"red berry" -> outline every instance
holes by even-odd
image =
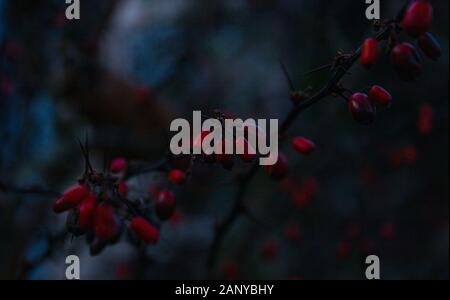
[[[423,33],[418,39],[418,44],[420,48],[425,54],[427,57],[433,60],[438,60],[439,58],[442,54],[442,49],[440,45],[433,35],[430,33]]]
[[[349,257],[352,251],[350,243],[346,241],[343,241],[339,242],[336,248],[336,254],[339,259],[344,259]]]
[[[156,213],[158,217],[159,218],[164,221],[170,219],[174,213],[175,212],[176,204],[176,200],[174,195],[171,191],[165,190],[161,190],[158,194],[156,199],[155,206]]]
[[[402,24],[404,30],[411,36],[416,37],[421,34],[427,32],[431,27],[433,19],[433,8],[429,1],[423,0],[417,0],[410,4],[405,13]]]
[[[289,170],[288,163],[286,156],[282,153],[279,153],[278,157],[278,161],[273,165],[265,166],[265,170],[266,172],[272,179],[277,180],[282,180],[287,175]]]
[[[136,100],[137,100],[139,104],[146,104],[150,102],[151,102],[154,97],[154,93],[153,92],[149,87],[145,86],[138,86],[135,91],[136,95]]]
[[[310,140],[303,137],[294,137],[292,140],[292,142],[294,149],[298,152],[302,154],[308,155],[312,153],[315,149],[315,143]]]
[[[53,209],[56,213],[60,213],[74,208],[80,204],[82,200],[86,198],[89,194],[89,190],[86,186],[82,185],[75,185],[64,192],[62,196],[55,201],[53,205]]]
[[[88,229],[92,227],[95,212],[97,203],[96,198],[94,194],[90,193],[82,202],[80,205],[79,210],[79,226],[84,229]]]
[[[94,228],[95,236],[102,240],[106,241],[110,241],[117,237],[119,230],[119,224],[113,208],[107,204],[100,204],[96,209],[94,219]]]
[[[394,224],[390,223],[386,223],[382,225],[380,229],[380,235],[383,239],[388,240],[390,240],[394,238],[395,234],[395,228]]]
[[[292,221],[286,225],[284,232],[286,239],[290,241],[296,241],[300,240],[302,231],[301,230],[301,226],[296,222]]]
[[[119,173],[125,171],[127,167],[127,163],[126,159],[122,158],[117,158],[113,160],[110,167],[110,171],[113,173]]]
[[[279,247],[277,242],[273,240],[267,240],[263,245],[261,250],[261,254],[264,260],[267,261],[272,261],[277,257],[278,253]]]
[[[369,69],[370,68],[374,65],[376,64],[378,57],[378,41],[373,38],[369,38],[364,41],[364,42],[361,49],[360,60],[360,64],[365,67]]]
[[[371,101],[386,106],[390,104],[392,100],[392,97],[390,93],[382,87],[377,85],[376,85],[371,88],[369,93],[369,97]]]
[[[350,239],[351,240],[357,239],[361,234],[361,228],[359,224],[353,222],[346,225],[345,232],[346,238]]]
[[[314,178],[309,178],[294,192],[293,197],[293,201],[295,206],[300,209],[307,207],[310,203],[315,194],[317,193],[319,189],[319,185],[316,179]]]
[[[180,185],[184,183],[186,179],[186,175],[183,171],[174,169],[170,171],[168,177],[171,182],[177,185]]]
[[[402,80],[408,81],[412,81],[416,79],[420,76],[422,69],[421,59],[419,55],[414,46],[408,43],[401,43],[394,47],[391,53],[391,61],[395,69],[399,75]]]
[[[117,190],[121,197],[126,198],[128,193],[128,184],[124,181],[120,181],[118,184]]]
[[[375,118],[376,110],[375,107],[366,94],[362,93],[356,93],[349,98],[348,106],[350,111],[354,119],[359,122],[366,125],[372,124]]]
[[[431,134],[433,130],[434,109],[433,108],[430,104],[424,104],[420,107],[418,123],[417,125],[419,133],[424,136],[427,136]]]
[[[417,148],[413,145],[406,145],[402,150],[402,154],[404,163],[407,165],[411,165],[415,163],[417,161],[418,157]]]
[[[158,242],[160,235],[159,230],[142,217],[134,217],[130,223],[130,227],[139,237],[142,240],[147,244],[154,244]]]
[[[233,260],[229,259],[226,259],[223,263],[222,267],[222,271],[226,279],[230,280],[234,280],[238,278],[239,276],[239,267],[237,263]]]

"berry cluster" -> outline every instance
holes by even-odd
[[[390,33],[389,42],[390,61],[398,75],[402,80],[409,81],[415,80],[420,76],[422,69],[422,64],[420,56],[416,49],[412,44],[405,42],[399,42],[398,38],[398,34],[402,28],[410,37],[417,39],[418,46],[427,57],[433,60],[437,60],[441,55],[442,51],[440,45],[429,31],[431,27],[433,18],[433,8],[429,1],[423,0],[415,0],[407,8],[404,14],[401,24],[397,22],[386,22],[383,26],[389,26],[393,28]],[[391,95],[385,89],[380,86],[373,86],[368,93],[355,93],[349,98],[348,103],[349,109],[354,119],[359,122],[365,124],[370,124],[374,121],[376,110],[376,104],[387,106],[391,103],[392,99]],[[378,62],[379,56],[379,41],[374,38],[368,38],[364,42],[361,48],[359,61],[361,65],[368,69],[372,68]]]
[[[108,171],[103,173],[94,171],[89,162],[88,154],[82,146],[86,161],[86,169],[84,174],[77,184],[67,189],[53,204],[53,210],[57,213],[68,212],[66,225],[69,232],[75,236],[86,235],[92,255],[98,255],[108,244],[113,244],[119,240],[123,231],[127,227],[127,234],[131,241],[139,244],[144,243],[150,245],[156,244],[160,238],[160,222],[167,220],[175,213],[175,198],[172,192],[162,189],[149,201],[130,200],[128,184],[124,179],[128,168],[128,162],[121,157],[113,160]],[[170,177],[180,184],[180,175],[170,171]]]
[[[125,227],[129,236],[148,244],[156,244],[160,237],[160,223],[172,218],[176,212],[176,197],[170,188],[153,187],[145,199],[135,200],[130,199],[127,182],[128,164],[125,159],[120,158],[113,161],[108,172],[96,172],[90,167],[88,153],[84,150],[87,165],[85,173],[76,185],[68,189],[54,203],[54,211],[58,213],[69,212],[67,226],[69,231],[76,236],[86,234],[91,247],[91,254],[99,254],[104,247],[118,240]],[[409,4],[402,16],[402,20],[396,20],[376,23],[377,29],[389,34],[366,39],[359,50],[351,55],[339,54],[334,63],[327,66],[332,68],[336,71],[327,88],[310,97],[310,89],[296,92],[291,83],[291,97],[295,106],[283,124],[280,134],[283,138],[296,115],[303,109],[323,98],[332,95],[342,96],[346,99],[349,111],[357,122],[368,125],[375,121],[376,105],[389,106],[393,99],[390,93],[380,85],[374,85],[363,92],[353,92],[343,87],[340,80],[358,58],[361,65],[368,69],[373,68],[379,60],[379,42],[386,39],[391,62],[393,67],[401,79],[409,81],[417,79],[422,71],[422,65],[419,53],[412,44],[399,41],[399,34],[403,31],[417,40],[417,44],[424,54],[435,61],[441,54],[441,48],[430,32],[434,9],[428,0],[416,0]],[[188,155],[172,156],[163,164],[167,182],[174,187],[185,183],[194,162],[200,161],[209,164],[219,164],[227,170],[232,170],[235,163],[234,156],[230,154],[216,154],[201,153],[200,155]],[[306,181],[302,186],[287,190],[294,200],[294,204],[300,208],[305,207],[318,190],[318,183],[313,179]],[[234,137],[231,141],[224,139],[221,143],[223,153],[228,143],[233,143],[234,149],[242,145],[245,153],[237,155],[244,163],[252,163],[257,157],[246,137]],[[290,169],[286,155],[280,152],[277,163],[271,166],[265,166],[264,170],[271,179],[278,180],[285,179]],[[301,155],[311,155],[316,149],[315,143],[304,137],[296,136],[291,139],[292,148]],[[420,132],[425,135],[431,131],[432,108],[422,107],[418,127]],[[416,153],[410,148],[404,148],[394,155],[395,162],[407,163],[416,159]],[[276,244],[269,242],[264,247],[263,256],[272,260],[276,255],[277,249]],[[192,139],[192,148],[200,148],[204,140],[212,132],[204,131]],[[217,232],[224,234],[231,223],[239,213],[239,208],[232,211],[228,221]],[[297,239],[301,229],[294,225],[288,229],[286,234],[292,239]],[[347,244],[339,244],[338,249],[339,256],[345,256],[348,251]],[[217,112],[217,118],[221,121],[234,118],[229,115]],[[235,266],[230,263],[227,267],[230,277],[236,276]],[[259,136],[261,129],[248,127],[246,135],[252,130],[254,135]],[[222,237],[218,237],[213,243],[212,250],[216,249]],[[142,91],[142,98],[148,98],[147,94]],[[253,176],[250,172],[248,178]]]

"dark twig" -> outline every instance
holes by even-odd
[[[48,196],[52,197],[56,197],[60,195],[60,193],[43,187],[36,186],[24,187],[20,187],[12,186],[12,185],[1,182],[0,183],[0,191],[4,193],[20,194],[25,195],[33,195],[46,197]]]
[[[335,91],[338,84],[341,80],[348,72],[358,59],[362,48],[360,46],[353,54],[340,60],[339,67],[333,70],[332,75],[323,87],[313,95],[306,100],[293,107],[281,124],[280,128],[279,137],[285,135],[300,114],[314,104],[332,95]],[[208,259],[208,269],[211,271],[215,265],[222,242],[230,229],[237,218],[243,214],[244,210],[244,196],[250,184],[257,173],[258,167],[256,162],[247,173],[239,186],[233,206],[231,210],[225,218],[223,222],[219,224],[212,242]],[[382,31],[377,34],[375,38],[379,41],[387,40],[393,29],[399,29],[392,26],[386,26]],[[280,61],[283,71],[287,78],[291,91],[293,87],[292,81],[289,76],[286,68]],[[401,11],[395,20],[399,20],[403,17]],[[329,67],[327,65],[320,68]],[[404,5],[406,6],[409,1]]]

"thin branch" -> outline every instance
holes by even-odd
[[[18,187],[2,182],[0,182],[0,191],[4,193],[18,194],[25,195],[33,195],[47,197],[57,197],[61,195],[59,192],[55,191],[42,187],[38,186],[22,187]]]
[[[279,59],[279,62],[285,76],[289,86],[290,92],[294,92],[295,90],[295,86],[288,71],[286,66],[285,65],[282,61],[283,60]]]
[[[361,50],[361,45],[352,55],[342,60],[340,67],[335,70],[325,85],[317,92],[308,99],[293,107],[281,124],[279,136],[285,135],[300,114],[314,104],[333,94],[337,85],[348,72],[359,58]],[[224,220],[218,227],[212,242],[207,263],[207,266],[210,272],[213,268],[217,259],[220,248],[225,237],[238,217],[242,215],[245,210],[243,208],[244,196],[259,168],[256,162],[247,173],[239,186],[233,206],[231,210]],[[386,40],[389,36],[395,27],[388,26],[374,37],[379,41]],[[286,68],[280,61],[283,71],[287,78],[290,87],[292,90],[292,81],[289,76]],[[396,20],[400,20],[404,11],[403,7],[402,10],[397,16]],[[409,3],[408,0],[404,7]]]

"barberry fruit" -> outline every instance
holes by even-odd
[[[420,76],[422,69],[421,59],[419,55],[414,46],[408,43],[401,43],[394,47],[391,53],[391,61],[395,69],[402,80],[408,81],[412,81],[416,79]]]
[[[292,142],[294,149],[298,152],[302,154],[308,155],[315,151],[315,143],[310,140],[303,137],[294,137],[292,140]]]
[[[169,172],[168,177],[171,182],[177,185],[181,185],[185,182],[186,178],[186,173],[180,170],[174,169]]]
[[[418,44],[420,48],[428,58],[437,61],[442,54],[442,49],[440,45],[433,35],[430,33],[423,33],[418,39]]]
[[[147,244],[154,244],[158,242],[160,235],[159,230],[142,217],[134,217],[130,223],[130,229],[132,229],[139,237],[142,240]]]
[[[410,35],[413,37],[416,37],[423,33],[427,32],[431,27],[433,19],[433,8],[429,1],[425,0],[416,0],[410,4],[405,13],[403,18],[402,25],[403,29]]]
[[[360,60],[360,64],[366,68],[370,68],[374,65],[375,65],[378,59],[378,42],[376,39],[372,38],[367,38],[364,42],[361,49]]]
[[[372,86],[369,92],[369,97],[372,102],[380,104],[386,106],[390,105],[392,101],[392,97],[390,93],[382,87],[377,85],[373,85],[375,86]]]
[[[128,194],[128,185],[125,181],[121,181],[118,183],[117,190],[118,192],[121,197],[126,198]]]
[[[95,195],[93,193],[89,193],[89,194],[81,203],[79,207],[79,226],[84,229],[88,229],[92,227],[97,203]]]
[[[109,204],[101,203],[96,209],[94,219],[94,231],[97,238],[104,241],[110,241],[114,240],[117,236],[119,232],[119,223],[116,216],[113,208]]]
[[[424,136],[427,136],[431,134],[433,130],[434,109],[433,108],[430,104],[423,104],[420,108],[419,113],[419,117],[417,125],[419,133]]]
[[[174,195],[171,191],[167,190],[163,190],[158,193],[158,194],[156,198],[155,205],[156,215],[157,213],[158,218],[164,221],[170,219],[173,214],[174,214],[176,206],[176,200]]]
[[[55,201],[53,205],[53,209],[56,213],[60,213],[74,208],[78,206],[84,198],[88,197],[89,190],[86,186],[82,185],[76,185],[71,187],[64,192],[62,196]]]
[[[126,170],[128,164],[126,159],[122,158],[116,158],[111,162],[110,171],[113,173],[120,173]]]
[[[286,157],[283,153],[279,153],[278,157],[278,161],[273,165],[271,165],[265,166],[265,170],[266,172],[272,179],[277,180],[282,180],[287,175],[289,171],[288,162]]]
[[[351,113],[354,119],[360,123],[366,125],[372,124],[375,118],[376,110],[375,107],[366,94],[362,93],[356,93],[351,96],[348,102],[348,106]]]

